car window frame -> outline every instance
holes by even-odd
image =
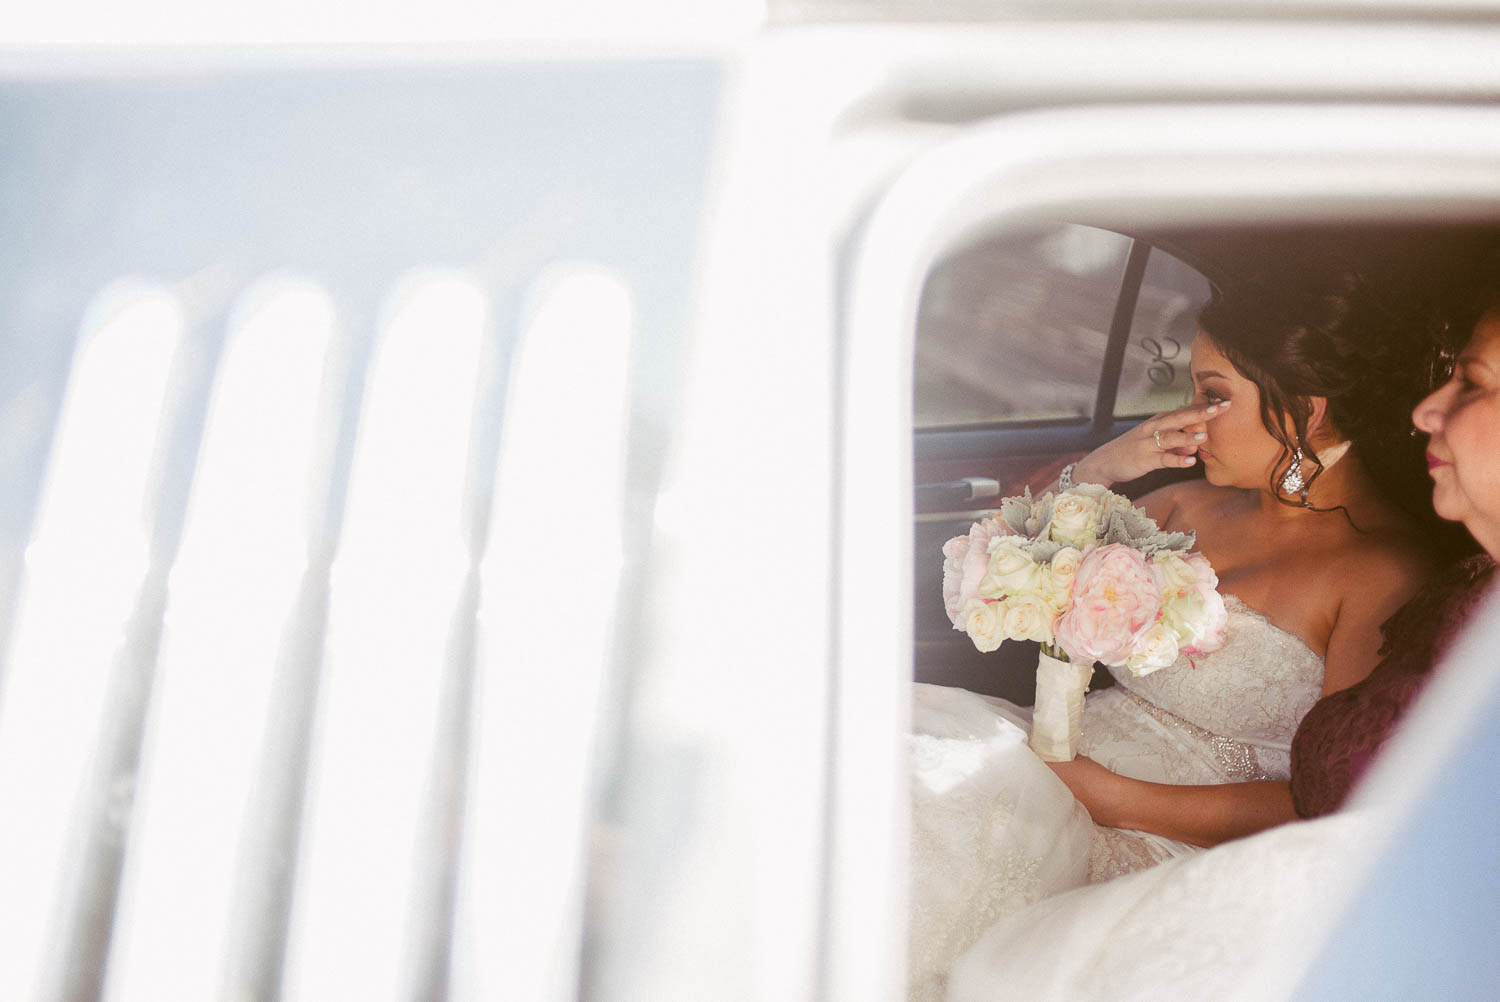
[[[1351,103],[1220,106],[1205,104],[1128,105],[1029,112],[975,124],[914,160],[878,200],[860,233],[841,319],[839,454],[833,656],[836,692],[859,695],[833,705],[826,914],[840,918],[829,925],[823,982],[852,997],[888,997],[904,981],[905,785],[899,743],[889,739],[909,726],[912,643],[912,556],[906,543],[913,517],[911,367],[920,284],[940,254],[982,230],[1052,218],[1092,217],[1109,229],[1194,221],[1240,223],[1500,217],[1500,200],[1478,183],[1477,162],[1500,167],[1500,109]],[[1086,445],[1097,435],[1094,423],[1061,432]],[[1019,427],[987,434],[1021,443],[1036,431]]]
[[[1088,418],[1024,418],[914,428],[917,462],[956,459],[978,455],[1053,455],[1089,449],[1131,428],[1150,415],[1146,412],[1118,412],[1120,386],[1147,266],[1154,254],[1174,255],[1144,237],[1131,236],[1108,328],[1095,391],[1094,403]],[[1019,439],[1013,432],[1026,432]]]

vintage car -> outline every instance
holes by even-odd
[[[1026,697],[1019,661],[978,657],[937,615],[938,543],[978,507],[973,477],[1009,494],[1181,396],[1187,344],[1205,288],[1271,235],[1434,234],[1488,244],[1500,228],[1500,27],[1493,4],[1076,3],[1005,6],[772,0],[762,28],[687,43],[420,48],[11,49],[0,53],[0,491],[0,997],[8,999],[492,999],[895,1000],[905,993],[906,731],[914,677]],[[1402,819],[1380,859],[1330,859],[1353,873],[1348,901],[1311,903],[1294,948],[1268,958],[1253,998],[1492,998],[1500,875],[1492,860],[1500,611],[1488,608],[1412,725],[1414,753],[1381,781]]]

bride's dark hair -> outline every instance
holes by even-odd
[[[1410,435],[1410,410],[1427,391],[1424,347],[1435,343],[1443,323],[1443,312],[1415,273],[1376,273],[1350,266],[1317,268],[1291,262],[1215,290],[1199,317],[1200,325],[1240,372],[1260,388],[1260,418],[1268,433],[1283,446],[1269,479],[1271,492],[1286,505],[1301,505],[1301,498],[1288,498],[1278,489],[1298,449],[1304,455],[1303,476],[1308,489],[1324,471],[1318,452],[1308,440],[1311,396],[1327,399],[1327,419],[1390,499],[1425,521],[1432,517],[1423,446]]]

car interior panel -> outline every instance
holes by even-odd
[[[1147,415],[1091,414],[1088,406],[1103,397],[1087,380],[1110,378],[1101,341],[1129,343],[1120,378],[1151,381],[1169,365],[1178,397],[1161,394],[1153,400],[1164,410],[1185,402],[1190,393],[1182,384],[1197,306],[1143,286],[1142,275],[1125,272],[1118,294],[1158,303],[1154,310],[1136,311],[1131,324],[1103,329],[1102,318],[1115,312],[1098,302],[1100,283],[1081,282],[1041,254],[1021,262],[1013,251],[1014,237],[1004,236],[960,251],[937,267],[919,319],[916,386],[918,425],[914,432],[915,524],[915,680],[951,685],[1028,704],[1034,686],[1035,645],[1011,644],[981,655],[961,632],[954,631],[941,604],[941,545],[994,507],[994,495],[969,499],[966,478],[994,479],[999,497],[1043,490],[1054,483],[1061,468]],[[1349,225],[1144,229],[1130,237],[1200,277],[1205,289],[1296,260],[1315,270],[1347,261],[1369,268],[1400,267],[1433,283],[1462,287],[1466,263],[1481,260],[1500,243],[1500,229],[1478,222],[1457,225]],[[1059,398],[1015,362],[1018,351],[982,347],[995,337],[996,307],[1006,284],[1053,288],[1036,309],[1049,315],[1021,335],[1010,327],[997,339],[1003,343],[1062,342],[1092,330],[1092,341],[1066,349],[1078,370]],[[996,397],[1037,395],[1075,412],[1075,418],[1006,418],[930,427],[922,425],[923,394],[939,395],[951,407],[952,379],[989,390]],[[1159,471],[1114,488],[1133,499],[1172,481],[1202,476],[1201,468]],[[1109,673],[1096,669],[1093,685],[1101,689],[1114,683]],[[980,344],[963,358],[967,371],[952,361],[962,345]],[[1057,233],[1088,234],[1090,228],[1068,223]],[[1078,303],[1078,290],[1095,295],[1091,311]],[[1093,324],[1067,319],[1067,310],[1093,318]],[[944,359],[942,367],[923,368],[928,358]],[[937,294],[944,298],[941,310],[927,305]],[[1062,270],[1064,281],[1039,276]],[[1039,367],[1056,375],[1058,368],[1043,361]],[[1062,303],[1063,320],[1051,315]],[[1005,402],[988,403],[992,413]],[[1174,354],[1163,360],[1163,346]]]

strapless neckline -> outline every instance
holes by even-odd
[[[1246,616],[1259,622],[1296,642],[1306,653],[1321,661],[1323,657],[1299,634],[1279,626],[1266,615],[1243,601],[1238,595],[1223,591],[1222,596],[1224,600],[1227,612]]]
[[[1287,747],[1299,721],[1321,695],[1324,662],[1301,637],[1280,627],[1234,595],[1224,595],[1228,618],[1226,643],[1213,652],[1179,656],[1173,665],[1139,677],[1125,669],[1110,669],[1119,688],[1144,699],[1172,715],[1213,734],[1243,742]],[[1095,713],[1114,702],[1107,698],[1091,712]],[[1091,711],[1086,705],[1085,740]]]

